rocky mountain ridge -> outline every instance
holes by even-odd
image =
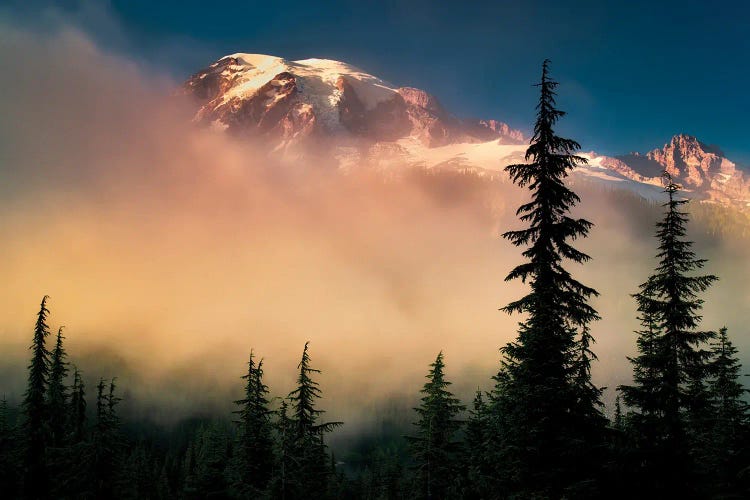
[[[183,85],[182,92],[195,98],[199,106],[195,118],[197,122],[204,123],[241,135],[261,135],[277,141],[285,142],[332,136],[361,138],[376,142],[388,142],[415,136],[428,147],[457,143],[468,143],[500,140],[510,143],[524,142],[523,134],[503,123],[492,120],[460,119],[447,112],[435,97],[420,89],[394,86],[357,68],[341,62],[323,59],[288,61],[277,57],[254,54],[234,54],[222,58],[189,78]]]
[[[521,132],[498,120],[459,118],[445,109],[436,97],[421,89],[395,86],[346,63],[325,59],[290,61],[274,56],[238,53],[226,56],[194,74],[181,86],[180,93],[190,97],[196,105],[195,122],[242,137],[260,138],[275,150],[324,144],[344,169],[366,164],[384,168],[401,168],[405,165],[466,169],[474,171],[499,171],[509,164],[523,161],[528,138]],[[707,145],[687,134],[678,134],[662,147],[648,152],[609,157],[592,152],[583,154],[589,163],[577,169],[575,174],[607,184],[636,191],[645,197],[660,199],[661,173],[666,170],[683,186],[686,195],[704,201],[750,210],[750,177],[716,147]]]

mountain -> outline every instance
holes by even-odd
[[[200,105],[195,120],[238,134],[267,136],[281,141],[337,136],[342,139],[362,138],[378,142],[388,142],[407,137],[417,137],[424,144],[430,147],[456,143],[471,143],[499,140],[510,143],[520,143],[525,140],[522,133],[494,120],[459,119],[447,112],[435,97],[422,90],[408,87],[396,87],[351,65],[327,59],[311,59],[292,61],[273,56],[254,54],[234,54],[222,58],[189,78],[183,86],[183,93],[193,96]]]
[[[747,173],[738,168],[736,164],[728,159],[718,147],[704,144],[695,137],[679,133],[660,149],[655,149],[645,154],[633,153],[616,158],[629,167],[631,177],[635,175],[649,179],[655,179],[665,170],[683,186],[697,197],[706,201],[747,207],[750,202],[750,179]]]
[[[196,107],[195,122],[242,137],[259,138],[274,150],[301,152],[309,145],[321,146],[335,158],[340,168],[347,169],[365,165],[383,168],[401,168],[405,165],[468,170],[482,174],[500,171],[509,164],[523,162],[528,138],[521,132],[498,120],[460,118],[446,110],[436,97],[420,89],[396,86],[346,63],[325,59],[286,60],[275,56],[237,53],[222,58],[191,76],[181,87],[180,93],[191,98]],[[750,178],[716,147],[707,145],[691,135],[675,135],[662,149],[613,157],[599,155],[594,152],[582,154],[589,163],[576,169],[576,175],[612,186],[632,190],[649,199],[661,199],[661,173],[666,169],[683,187],[686,195],[700,200],[747,209],[750,205]]]

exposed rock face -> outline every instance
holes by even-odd
[[[680,180],[686,186],[698,188],[710,186],[714,178],[719,174],[725,175],[730,177],[736,174],[735,164],[723,157],[723,153],[715,147],[708,146],[700,142],[694,137],[687,135],[681,134],[673,137],[671,141],[661,149],[656,149],[646,154],[646,157],[662,166],[674,177]]]
[[[494,120],[462,119],[463,125],[470,134],[480,140],[499,140],[505,144],[522,144],[527,141],[520,131],[512,129],[505,123]]]
[[[352,66],[336,61],[317,59],[290,62],[276,57],[251,54],[236,54],[223,58],[190,77],[182,87],[182,93],[194,97],[198,108],[194,120],[234,133],[265,136],[280,141],[301,140],[315,134],[326,137],[345,135],[373,142],[394,141],[407,137],[416,137],[429,148],[464,142],[472,143],[499,140],[506,144],[523,141],[522,133],[494,120],[460,120],[446,111],[435,97],[419,89],[407,87],[397,88]]]
[[[237,134],[270,135],[282,141],[310,136],[316,131],[316,119],[311,107],[298,99],[299,90],[296,76],[287,71],[280,72],[261,85],[248,97],[241,95],[230,95],[229,92],[237,82],[242,66],[236,57],[227,57],[215,63],[205,70],[191,77],[182,87],[182,93],[195,97],[200,106],[195,116],[195,121],[208,124]]]
[[[631,179],[653,183],[665,171],[669,173],[677,183],[694,193],[697,197],[727,204],[745,205],[750,199],[750,179],[747,174],[737,168],[736,164],[726,158],[718,148],[704,144],[694,137],[686,134],[675,135],[662,149],[655,149],[645,154],[635,153],[618,157],[612,161],[625,166],[624,170],[620,169],[613,163],[612,167]]]
[[[214,99],[228,90],[232,85],[236,72],[231,70],[234,67],[239,67],[239,60],[235,57],[226,57],[214,63],[207,68],[189,78],[183,85],[182,89],[182,93],[192,95],[199,102],[204,103]]]
[[[394,86],[353,66],[337,61],[318,59],[291,61],[272,56],[252,54],[234,54],[221,59],[190,77],[181,88],[181,93],[193,98],[196,105],[195,121],[239,136],[260,138],[271,149],[295,152],[295,145],[313,143],[333,152],[341,169],[363,164],[379,166],[417,164],[433,167],[498,171],[510,163],[523,161],[527,140],[521,132],[497,120],[461,119],[447,111],[435,96],[416,88]],[[590,163],[577,169],[577,174],[660,196],[661,174],[665,169],[694,198],[750,209],[750,178],[718,149],[702,143],[694,137],[682,134],[674,137],[661,149],[615,157],[586,153]]]
[[[412,125],[410,135],[418,137],[427,147],[435,147],[457,142],[465,142],[459,120],[447,113],[435,97],[419,89],[405,87],[397,89],[399,94],[407,105],[407,114]]]

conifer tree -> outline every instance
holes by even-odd
[[[290,493],[295,491],[298,485],[294,478],[291,474],[294,470],[297,463],[293,455],[294,451],[294,432],[293,423],[289,416],[289,406],[287,400],[283,399],[277,412],[277,420],[275,424],[276,435],[278,464],[273,479],[272,490],[273,498],[278,498],[284,500],[288,498]]]
[[[97,443],[87,440],[86,417],[86,406],[84,385],[79,369],[74,366],[73,384],[70,390],[70,400],[68,405],[68,413],[66,417],[67,425],[65,433],[65,446],[61,449],[56,449],[52,461],[55,469],[53,494],[58,497],[66,497],[79,498],[92,497],[95,493],[96,479]]]
[[[634,478],[636,482],[635,489],[651,489],[658,481],[659,455],[660,437],[663,433],[663,421],[662,400],[663,386],[662,371],[664,351],[661,347],[658,328],[652,315],[641,309],[641,323],[642,329],[636,332],[637,356],[628,358],[633,367],[633,385],[622,385],[618,388],[628,409],[625,419],[629,444],[626,454],[633,452],[633,456],[626,456],[631,461],[640,465]]]
[[[293,472],[288,470],[305,490],[304,494],[309,498],[321,498],[325,496],[328,489],[328,480],[330,473],[329,463],[323,436],[344,423],[341,422],[319,422],[320,416],[325,412],[316,408],[316,400],[320,398],[322,393],[318,383],[312,379],[312,375],[321,371],[311,368],[308,351],[309,341],[304,346],[302,358],[298,366],[299,372],[297,380],[297,387],[289,394],[288,398],[291,404],[293,428],[293,447],[291,455],[293,459],[291,463]]]
[[[46,338],[50,332],[46,321],[50,311],[46,307],[48,296],[43,296],[34,329],[33,340],[31,345],[32,357],[28,370],[28,383],[22,406],[24,417],[23,429],[25,442],[25,468],[24,489],[26,497],[31,499],[44,498],[49,494],[48,473],[46,465],[47,429],[47,421],[48,411],[46,403],[46,396],[49,380],[49,360],[50,354],[46,347]]]
[[[576,346],[573,375],[573,383],[577,400],[577,416],[579,424],[587,428],[600,429],[604,424],[603,404],[601,397],[604,389],[594,385],[591,380],[591,370],[592,362],[598,359],[590,346],[595,342],[587,324],[583,328]]]
[[[621,398],[618,393],[615,400],[615,407],[614,416],[612,424],[614,429],[620,431],[624,430],[623,413],[622,415]]]
[[[50,445],[54,447],[59,447],[63,446],[66,436],[69,412],[68,403],[68,391],[65,383],[68,372],[68,364],[66,360],[67,355],[63,346],[63,336],[62,334],[63,326],[58,329],[55,347],[52,352],[50,365],[49,384],[47,395],[47,399],[50,433]]]
[[[235,474],[238,480],[236,487],[242,497],[257,497],[265,490],[271,476],[274,462],[272,434],[272,427],[270,417],[273,412],[269,409],[268,388],[263,382],[263,362],[262,358],[256,365],[252,350],[248,363],[248,373],[242,377],[246,381],[244,398],[234,402],[241,408],[235,412],[239,417],[237,423],[239,427],[238,447],[235,453]]]
[[[506,170],[515,184],[529,189],[532,199],[518,208],[517,215],[530,227],[504,233],[503,237],[516,246],[525,247],[522,255],[527,259],[508,274],[506,281],[519,279],[531,287],[528,294],[504,307],[505,312],[527,314],[527,319],[519,325],[518,339],[503,348],[505,378],[502,396],[505,400],[495,404],[495,411],[503,413],[502,462],[511,468],[505,471],[511,489],[523,495],[562,496],[564,491],[587,479],[591,472],[583,463],[591,449],[599,445],[604,425],[598,390],[591,384],[588,366],[592,359],[588,325],[600,317],[587,301],[598,292],[576,280],[563,266],[565,260],[577,263],[587,262],[591,257],[571,246],[570,241],[587,236],[593,224],[585,219],[573,219],[568,213],[581,199],[563,183],[572,169],[586,161],[573,153],[581,148],[576,141],[555,135],[554,125],[565,113],[557,109],[555,99],[557,83],[549,77],[549,60],[543,64],[534,134],[526,154],[527,163],[507,166]]]
[[[115,379],[111,380],[109,384],[105,384],[104,379],[100,379],[97,389],[96,414],[96,422],[93,429],[92,441],[88,461],[91,468],[91,486],[97,498],[108,498],[112,496],[114,484],[121,456],[122,445],[119,434],[119,417],[115,409],[121,399],[115,396]]]
[[[459,479],[460,467],[459,445],[455,438],[463,423],[456,418],[465,408],[449,390],[450,382],[445,379],[443,354],[442,350],[431,365],[427,377],[427,381],[421,391],[422,395],[420,407],[415,408],[419,420],[414,424],[417,428],[417,435],[409,438],[417,475],[418,491],[421,498],[446,498],[456,495],[455,488]]]
[[[729,338],[726,326],[720,330],[711,348],[712,358],[710,369],[711,377],[708,385],[708,389],[714,413],[714,419],[711,437],[711,467],[715,474],[714,479],[719,492],[731,489],[738,471],[738,460],[742,451],[747,452],[748,425],[750,424],[750,408],[744,398],[747,391],[739,380],[741,365],[737,356],[738,351]]]
[[[119,431],[120,421],[119,415],[117,414],[116,407],[122,400],[120,397],[115,396],[116,383],[115,385],[116,378],[111,378],[106,399],[108,427],[114,434]]]
[[[748,421],[748,412],[750,408],[743,398],[748,391],[739,380],[742,367],[738,357],[738,351],[729,338],[726,327],[723,327],[711,347],[712,357],[710,368],[711,378],[709,382],[709,390],[713,404],[716,410],[716,418],[717,424],[726,439],[721,439],[727,444],[724,448],[729,449],[732,443],[736,443]]]
[[[697,409],[703,406],[707,394],[703,387],[703,381],[707,375],[707,360],[711,354],[703,347],[712,336],[711,332],[698,331],[703,300],[699,298],[718,278],[712,275],[691,275],[705,266],[706,260],[696,258],[691,242],[685,239],[688,214],[680,209],[689,201],[677,197],[679,189],[668,173],[664,171],[665,191],[668,196],[664,218],[658,222],[656,236],[659,241],[656,269],[635,295],[638,309],[648,325],[649,334],[640,333],[638,341],[639,356],[630,361],[634,364],[634,385],[621,388],[627,404],[636,409],[635,420],[641,421],[639,441],[644,444],[645,452],[650,459],[645,461],[645,472],[657,471],[657,475],[649,477],[648,489],[663,494],[690,496],[696,494],[696,467],[690,458],[698,448],[688,426],[696,421]]]
[[[86,411],[85,386],[78,368],[74,366],[74,376],[73,385],[71,391],[70,412],[70,416],[69,420],[70,426],[71,441],[73,444],[82,442],[85,438],[86,432]]]
[[[464,497],[479,498],[484,497],[489,489],[488,479],[491,474],[491,469],[488,462],[488,450],[490,426],[489,410],[481,391],[477,389],[466,425],[464,444],[464,451],[466,463],[466,473],[467,485]]]

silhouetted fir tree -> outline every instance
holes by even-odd
[[[488,454],[489,434],[491,430],[489,410],[481,391],[477,389],[466,425],[464,443],[464,452],[466,483],[463,494],[463,498],[485,498],[490,489],[489,480],[492,470],[488,462]]]
[[[604,388],[600,388],[594,385],[591,380],[591,363],[598,359],[590,347],[595,341],[591,335],[588,325],[584,325],[575,348],[575,357],[573,375],[573,381],[577,405],[572,416],[575,429],[573,436],[573,445],[577,448],[576,452],[578,463],[589,470],[589,475],[581,478],[578,483],[568,487],[567,494],[577,498],[597,496],[602,495],[598,489],[603,480],[600,475],[602,463],[607,459],[606,455],[608,450],[604,437],[606,428],[610,425],[604,413],[604,405],[601,399]]]
[[[640,332],[638,342],[639,356],[631,360],[634,366],[634,385],[621,388],[627,404],[635,410],[629,419],[634,421],[646,478],[645,486],[651,493],[688,496],[696,494],[696,468],[690,457],[696,450],[689,428],[691,411],[695,421],[696,409],[704,403],[705,393],[701,387],[706,374],[706,362],[711,354],[702,347],[712,336],[711,332],[701,332],[697,330],[701,317],[698,313],[703,303],[698,294],[705,291],[718,278],[712,275],[690,276],[693,272],[704,267],[705,260],[697,258],[691,248],[693,243],[685,239],[688,214],[679,209],[689,200],[677,198],[678,187],[665,171],[667,200],[665,217],[657,225],[656,237],[659,241],[658,264],[654,272],[635,295],[640,313],[648,325],[646,334]]]
[[[67,355],[63,346],[63,337],[62,333],[63,327],[59,327],[55,346],[51,356],[47,401],[50,433],[50,446],[61,447],[65,443],[67,435],[69,411],[68,404],[68,390],[65,384],[68,372],[68,364],[66,360]]]
[[[87,440],[86,417],[86,406],[84,385],[79,370],[74,367],[73,384],[70,391],[70,401],[68,407],[67,424],[65,446],[61,449],[56,449],[53,458],[55,472],[53,493],[56,497],[65,498],[85,498],[94,496],[94,492],[92,487],[96,472],[94,468],[94,448],[92,443]]]
[[[55,346],[51,353],[49,381],[46,399],[48,412],[47,423],[49,427],[49,438],[47,460],[47,464],[51,486],[51,493],[56,497],[65,496],[67,484],[71,476],[70,471],[77,466],[76,461],[76,451],[73,447],[72,434],[69,426],[71,413],[71,409],[68,403],[69,396],[66,382],[68,371],[67,355],[63,343],[62,326],[57,333]]]
[[[90,488],[95,498],[109,498],[113,495],[116,476],[120,465],[123,444],[119,432],[119,418],[116,412],[116,407],[121,398],[115,396],[115,379],[112,379],[108,386],[101,378],[97,388],[96,413],[96,421],[92,430],[91,442],[89,447],[87,460],[89,468],[89,474]]]
[[[573,375],[573,381],[578,403],[576,417],[580,425],[587,428],[600,429],[607,423],[603,411],[604,405],[601,399],[603,388],[596,387],[591,381],[591,364],[598,359],[591,349],[591,344],[595,342],[587,325],[583,327],[575,349],[575,357]]]
[[[70,412],[69,423],[70,441],[74,444],[84,441],[86,434],[86,411],[85,386],[78,368],[74,366],[74,371],[73,384],[70,397]]]
[[[282,400],[279,408],[277,412],[277,420],[275,424],[276,436],[276,453],[278,463],[272,478],[271,493],[272,498],[280,499],[284,500],[288,498],[293,498],[289,495],[298,490],[299,484],[293,474],[294,470],[297,465],[294,455],[294,442],[295,433],[294,424],[289,415],[289,408],[287,400]]]
[[[619,431],[624,430],[624,424],[621,403],[621,398],[618,393],[615,400],[615,405],[614,416],[612,424],[615,429]]]
[[[726,492],[736,488],[736,478],[740,468],[750,464],[748,424],[750,424],[750,408],[744,398],[747,391],[739,380],[741,368],[737,349],[729,339],[726,326],[720,330],[711,348],[712,358],[710,369],[711,376],[708,386],[714,417],[710,443],[710,463],[713,474],[713,483],[718,491]]]
[[[428,499],[456,497],[461,467],[458,442],[455,436],[463,424],[457,417],[465,408],[448,389],[451,383],[445,379],[443,355],[442,350],[431,365],[422,391],[421,405],[415,409],[418,416],[416,436],[408,437],[415,465],[419,497]]]
[[[505,378],[501,418],[503,427],[501,451],[507,481],[512,492],[528,496],[537,494],[560,497],[571,487],[580,497],[579,485],[593,477],[589,457],[590,449],[600,447],[604,424],[596,388],[592,386],[586,368],[591,359],[587,325],[600,317],[587,301],[598,292],[574,279],[563,266],[564,259],[581,264],[591,258],[572,247],[569,241],[586,236],[593,224],[587,220],[570,218],[569,212],[581,199],[563,183],[571,170],[587,160],[573,153],[581,148],[577,142],[557,136],[552,128],[565,113],[555,108],[555,89],[558,84],[549,77],[549,61],[544,61],[534,134],[526,154],[527,163],[505,167],[513,182],[531,191],[531,201],[520,206],[516,213],[529,228],[507,232],[502,235],[516,246],[526,247],[522,254],[528,261],[513,268],[505,281],[520,279],[531,287],[528,294],[503,308],[505,312],[527,314],[527,320],[520,324],[517,340],[503,347]]]
[[[344,423],[340,422],[329,422],[319,423],[319,418],[325,412],[316,408],[316,400],[320,398],[322,393],[317,382],[312,379],[312,375],[321,371],[311,368],[308,350],[309,342],[306,342],[301,360],[298,366],[299,372],[297,380],[297,387],[288,396],[292,412],[291,419],[293,423],[293,446],[291,455],[293,459],[290,464],[293,470],[286,473],[293,475],[295,479],[304,490],[295,493],[302,494],[307,498],[324,498],[328,490],[328,481],[330,473],[328,458],[324,441],[324,435]],[[296,498],[293,493],[289,498]]]
[[[623,408],[621,394],[616,394],[613,416],[606,429],[606,454],[602,457],[602,476],[599,481],[599,489],[598,494],[601,498],[622,499],[633,498],[637,492],[641,492],[641,488],[634,483],[636,475],[635,473],[641,466],[634,452],[634,445],[631,441],[633,437],[629,425],[627,407]]]
[[[712,469],[712,449],[713,441],[712,430],[714,419],[714,414],[707,385],[708,365],[698,370],[693,370],[686,387],[687,405],[685,413],[686,431],[689,437],[689,450],[693,467],[692,473],[696,488],[701,492],[700,497],[708,494],[707,488],[710,488]],[[711,360],[705,359],[706,363]]]
[[[660,437],[663,433],[663,417],[662,404],[664,352],[661,345],[659,330],[652,315],[640,309],[641,330],[636,332],[637,336],[636,342],[637,356],[628,358],[633,368],[633,385],[620,385],[618,389],[627,407],[624,423],[626,434],[625,449],[616,449],[615,453],[620,455],[621,461],[627,462],[626,467],[632,468],[634,484],[627,485],[637,491],[648,490],[658,482],[660,457]],[[621,447],[624,443],[616,442],[616,446]]]
[[[647,442],[654,443],[661,420],[661,410],[662,372],[664,351],[661,347],[659,332],[652,316],[645,311],[641,311],[641,324],[643,329],[637,332],[636,347],[639,354],[635,357],[627,357],[633,367],[633,385],[623,385],[617,388],[622,393],[624,401],[630,410],[627,416],[628,422],[638,435],[644,438]]]
[[[239,433],[233,462],[234,474],[236,481],[234,488],[239,496],[257,498],[267,488],[273,469],[274,457],[271,416],[273,412],[269,407],[268,388],[263,382],[263,361],[255,362],[252,350],[248,363],[248,373],[242,377],[246,381],[244,398],[234,402],[241,408],[234,412],[239,418],[237,422],[239,429]]]
[[[46,396],[49,379],[49,353],[46,347],[46,338],[49,334],[49,328],[46,322],[49,312],[46,305],[49,296],[43,296],[34,329],[33,339],[30,349],[32,353],[31,363],[28,367],[28,383],[22,405],[24,418],[23,431],[25,442],[25,460],[24,491],[26,497],[31,499],[46,498],[49,492],[48,475],[46,464],[48,427],[47,423],[48,411],[46,403]]]

